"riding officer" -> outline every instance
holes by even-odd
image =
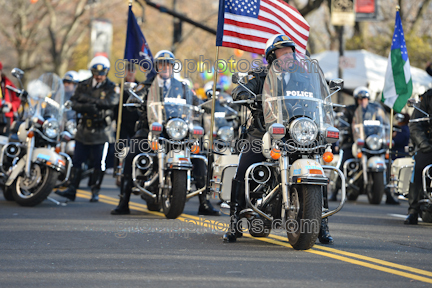
[[[149,125],[147,117],[146,105],[150,88],[155,84],[161,90],[164,98],[177,98],[176,91],[184,91],[182,97],[192,99],[193,105],[198,105],[200,101],[191,91],[187,85],[173,78],[173,69],[175,62],[175,57],[173,53],[167,50],[161,50],[155,55],[154,60],[155,67],[158,74],[152,79],[148,79],[139,85],[136,93],[140,96],[144,103],[139,109],[140,117],[136,127],[137,132],[133,138],[139,141],[131,141],[131,146],[124,162],[124,167],[121,188],[120,200],[118,205],[115,209],[111,211],[111,214],[116,215],[130,214],[129,203],[133,185],[132,180],[132,160],[139,152],[144,147],[139,147],[141,140],[147,139],[149,130]],[[203,188],[205,184],[206,170],[205,163],[199,160],[191,160],[194,167],[192,173],[195,179],[197,189]],[[214,209],[205,194],[200,194],[200,201],[199,214],[214,215],[220,213]],[[153,206],[152,200],[145,197],[142,198],[147,201],[148,207]],[[134,96],[129,96],[128,103],[137,102]],[[151,191],[159,188],[155,187],[150,187]]]
[[[229,231],[223,237],[224,242],[235,242],[237,238],[242,236],[242,232],[237,229],[237,223],[239,219],[240,211],[246,207],[245,198],[245,175],[247,168],[254,163],[266,161],[266,159],[261,152],[254,152],[254,148],[240,154],[239,163],[236,174],[232,182],[230,209],[230,222]],[[295,44],[287,35],[279,34],[271,37],[266,43],[265,56],[268,63],[267,69],[262,69],[255,71],[248,72],[248,82],[244,85],[256,95],[261,94],[267,74],[266,70],[268,70],[276,59],[292,58],[295,54]],[[255,139],[261,139],[266,132],[263,128],[265,124],[261,101],[257,101],[258,108],[252,111],[253,123],[248,127],[247,134],[247,139],[252,142]],[[319,241],[324,244],[333,244],[333,239],[329,233],[328,224],[328,218],[324,218],[321,223],[321,228],[319,234]],[[232,92],[233,101],[246,100],[250,97],[250,92],[243,87],[239,85]]]
[[[78,118],[77,131],[75,137],[75,151],[73,157],[73,171],[71,180],[71,184],[67,190],[63,191],[57,191],[54,193],[74,201],[76,196],[76,190],[79,186],[82,170],[82,165],[92,154],[94,163],[94,169],[91,189],[92,195],[90,202],[97,202],[99,198],[98,195],[104,174],[102,162],[103,156],[104,146],[106,142],[114,142],[111,126],[114,114],[114,110],[119,101],[119,88],[107,77],[110,67],[110,62],[105,56],[96,56],[90,61],[89,68],[92,73],[91,77],[79,83],[74,94],[71,98],[72,104],[72,109],[77,112]]]
[[[409,204],[408,215],[404,223],[408,225],[418,225],[418,217],[421,212],[419,202],[423,195],[422,180],[422,170],[428,165],[432,163],[432,125],[431,121],[423,121],[421,122],[415,122],[409,123],[410,136],[417,149],[414,159],[415,161],[413,173],[409,189],[408,200]],[[421,110],[430,115],[432,114],[432,89],[430,89],[420,96],[421,100],[419,107]],[[425,114],[416,109],[415,109],[411,117],[413,119],[424,118]]]

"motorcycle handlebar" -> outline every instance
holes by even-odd
[[[22,92],[22,90],[16,88],[9,85],[6,85],[6,88],[18,94],[21,94]]]

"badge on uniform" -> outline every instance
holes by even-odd
[[[104,99],[106,97],[106,93],[107,92],[103,91],[101,93],[101,99]]]
[[[92,120],[91,119],[87,119],[86,124],[89,129],[92,125]]]

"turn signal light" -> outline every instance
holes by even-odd
[[[362,152],[358,152],[357,157],[358,159],[362,158],[363,154],[362,156]]]
[[[61,150],[60,146],[57,146],[55,147],[55,151],[58,155],[61,151]]]
[[[275,160],[278,160],[280,158],[281,154],[280,149],[277,149],[273,148],[270,153],[271,158]]]
[[[385,159],[389,159],[389,156],[390,158],[388,151],[385,155]]]
[[[333,153],[331,152],[325,152],[323,155],[323,161],[327,163],[329,163],[333,161],[334,157]]]
[[[34,136],[34,131],[29,131],[27,135],[28,138],[33,138]]]
[[[151,147],[153,151],[157,151],[159,147],[158,146],[158,142],[156,141],[152,141]]]
[[[321,170],[319,169],[309,169],[309,174],[317,174],[322,175],[323,174]]]
[[[200,148],[199,145],[193,145],[191,148],[191,152],[195,154],[198,154],[200,152]]]

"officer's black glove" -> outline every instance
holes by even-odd
[[[251,99],[251,96],[249,92],[244,91],[235,96],[235,101],[242,100],[247,100]]]
[[[420,143],[419,148],[422,153],[427,154],[432,153],[432,145],[428,142],[430,141],[422,141],[424,142]]]

